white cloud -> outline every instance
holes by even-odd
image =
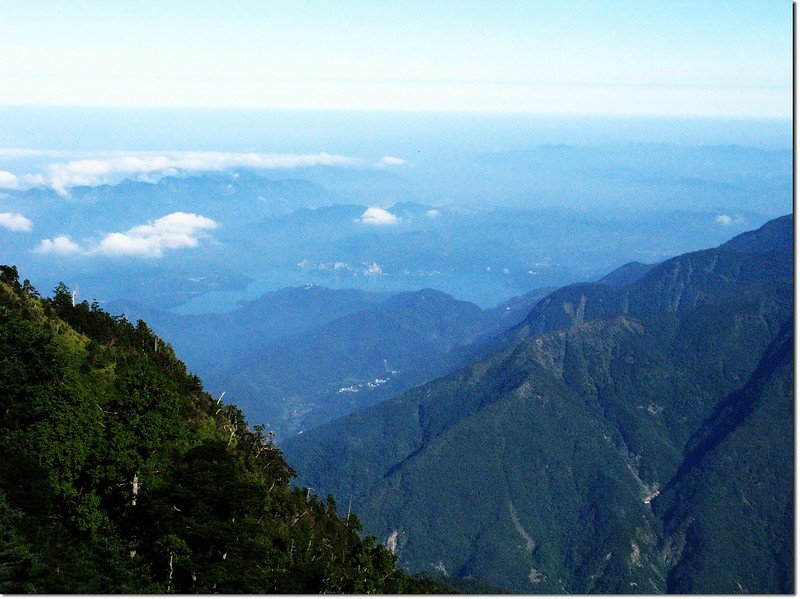
[[[379,166],[397,166],[406,164],[406,161],[400,158],[395,157],[391,156],[383,156],[378,163]]]
[[[62,255],[75,254],[81,252],[80,246],[74,242],[67,236],[61,235],[63,236],[58,236],[53,239],[43,239],[34,251],[37,253],[46,254],[53,254]]]
[[[733,218],[728,215],[718,215],[716,218],[716,222],[723,225],[732,225],[733,223]]]
[[[102,159],[90,159],[50,164],[47,169],[47,177],[52,188],[62,195],[67,195],[70,187],[85,185],[91,186],[116,182],[121,178],[133,176],[144,177],[152,182],[162,176],[173,175],[181,171],[195,172],[210,171],[222,171],[230,168],[283,169],[317,166],[354,166],[362,163],[358,159],[324,153],[308,155],[205,152],[181,152],[164,154],[143,153],[134,155],[125,155]]]
[[[431,209],[426,212],[426,216],[430,218],[436,218],[440,216],[441,212],[435,209]]]
[[[20,177],[8,171],[0,171],[0,189],[14,190],[27,189],[44,184],[44,178],[40,175],[27,174]]]
[[[159,258],[168,250],[197,247],[201,238],[218,226],[215,221],[200,215],[181,212],[175,212],[160,218],[150,223],[136,226],[124,232],[114,232],[107,234],[94,247],[82,247],[64,235],[52,239],[43,239],[34,251],[43,254],[57,254],[62,255],[73,254],[148,257]]]
[[[366,224],[380,226],[394,225],[398,223],[400,219],[395,215],[381,208],[375,207],[370,207],[365,210],[357,221]]]
[[[19,189],[29,189],[35,187],[46,185],[46,181],[43,175],[39,174],[23,174],[19,179]]]
[[[218,227],[217,223],[211,219],[199,215],[180,212],[176,212],[160,218],[148,224],[134,227],[125,232],[118,232],[107,234],[91,252],[109,255],[122,255],[146,257],[161,257],[165,250],[196,247],[199,245],[199,240],[207,231]]]
[[[0,171],[0,189],[10,189],[14,190],[19,188],[19,178],[11,172],[5,171]]]
[[[31,231],[33,225],[32,221],[21,214],[17,213],[2,212],[0,215],[0,226],[14,232],[27,232]]]
[[[156,183],[161,177],[175,175],[181,172],[221,171],[234,168],[271,169],[286,169],[319,166],[357,166],[363,164],[360,159],[326,153],[308,154],[275,154],[212,152],[137,152],[133,153],[109,153],[98,155],[83,155],[80,159],[49,163],[41,174],[27,174],[18,177],[10,172],[0,170],[0,187],[15,189],[44,185],[49,186],[61,195],[68,196],[70,188],[78,186],[92,186],[117,183],[124,178],[133,178]],[[11,149],[0,149],[0,157],[7,155],[15,156],[18,151]],[[52,155],[42,150],[41,155],[47,157]],[[38,155],[33,151],[25,151],[31,156]]]

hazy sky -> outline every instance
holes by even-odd
[[[791,2],[787,0],[654,0],[430,1],[203,1],[91,0],[87,1],[1,0],[0,15],[0,105],[207,106],[318,109],[360,109],[784,117],[791,116]]]

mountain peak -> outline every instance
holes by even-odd
[[[625,264],[601,278],[596,282],[619,287],[625,286],[638,280],[653,268],[654,264],[648,264],[636,261],[632,261]]]
[[[760,253],[784,250],[791,247],[793,242],[793,214],[788,214],[769,221],[758,229],[741,233],[722,245],[721,248]]]

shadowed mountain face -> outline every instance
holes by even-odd
[[[513,592],[792,592],[792,433],[791,428],[792,217],[786,216],[713,249],[682,255],[655,266],[626,284],[581,284],[562,288],[537,303],[524,322],[495,342],[496,353],[459,371],[291,440],[285,450],[304,473],[304,482],[360,509],[368,531],[392,540],[401,564],[415,570],[471,577]]]
[[[331,321],[307,331],[252,350],[211,373],[209,380],[212,387],[224,389],[231,398],[238,398],[247,413],[281,435],[291,434],[370,404],[385,396],[375,395],[378,388],[391,383],[393,389],[406,389],[409,385],[404,379],[415,371],[438,359],[454,348],[469,342],[483,330],[482,310],[473,304],[458,301],[443,293],[431,290],[396,295],[378,304]]]

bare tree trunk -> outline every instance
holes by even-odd
[[[132,494],[131,505],[135,507],[137,503],[137,499],[139,488],[139,484],[138,473],[135,473],[131,483],[132,487]]]
[[[173,556],[172,552],[170,552],[169,561],[169,568],[168,589],[168,593],[171,589],[171,585],[173,577]]]

